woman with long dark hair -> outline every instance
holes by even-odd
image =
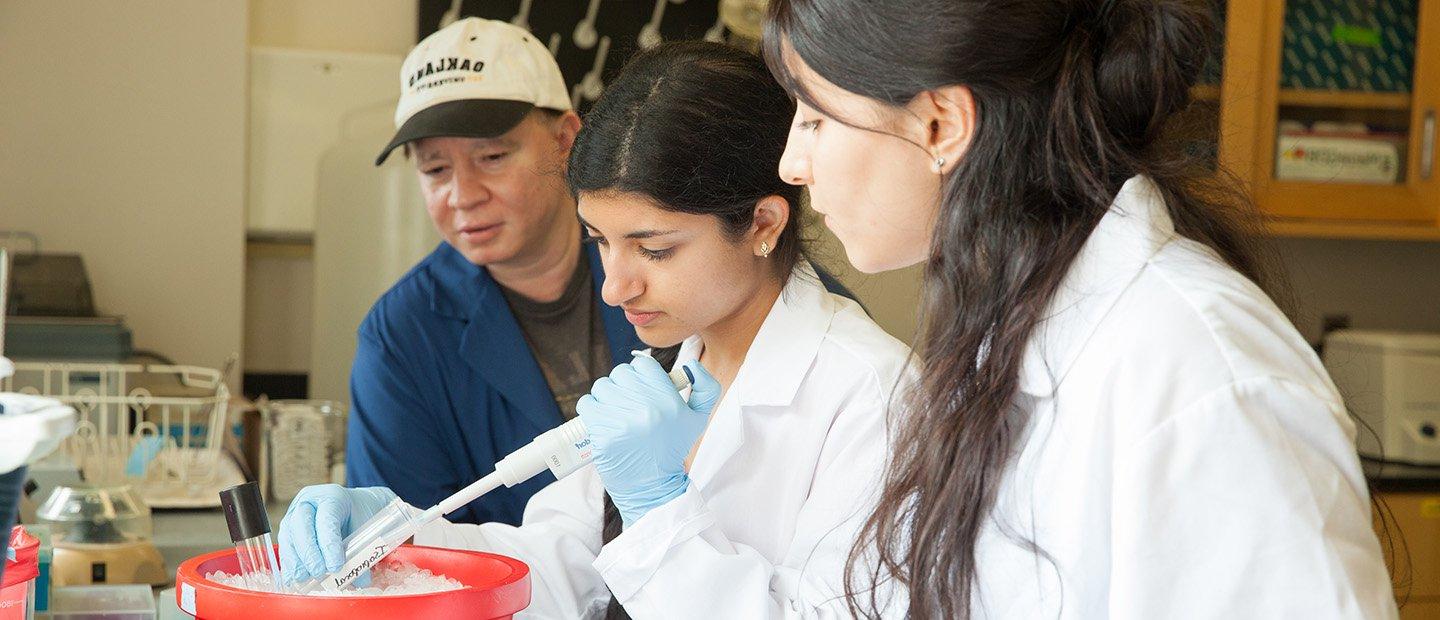
[[[1356,429],[1315,354],[1261,288],[1260,266],[1247,246],[1254,218],[1243,197],[1159,137],[1190,98],[1215,28],[1211,2],[1158,0],[772,0],[765,39],[766,59],[799,103],[780,177],[803,187],[857,268],[870,273],[924,263],[922,323],[915,347],[922,377],[892,415],[894,451],[882,495],[851,558],[850,592],[855,611],[937,618],[1394,617],[1395,605],[1370,518],[1367,489],[1352,441]]]
[[[797,209],[801,190],[775,177],[794,108],[759,56],[718,44],[691,42],[661,45],[632,58],[588,114],[571,153],[566,176],[577,198],[580,221],[598,249],[605,272],[604,302],[623,307],[641,339],[656,348],[680,347],[669,357],[693,377],[690,393],[678,394],[659,361],[642,355],[600,379],[576,407],[592,443],[594,463],[543,489],[528,503],[522,525],[432,523],[416,535],[416,544],[495,551],[524,560],[532,571],[533,602],[524,615],[543,618],[761,618],[845,614],[843,575],[846,558],[873,498],[886,453],[884,408],[907,360],[909,350],[871,321],[857,303],[827,291],[803,254]],[[304,488],[280,526],[280,545],[296,562],[283,568],[291,580],[335,571],[343,557],[342,537],[396,497],[385,487],[349,489],[326,485]]]

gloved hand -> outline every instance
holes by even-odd
[[[345,559],[344,537],[371,518],[398,496],[386,487],[347,488],[334,484],[323,484],[304,487],[291,502],[279,527],[279,548],[283,582],[291,583],[323,576],[340,569]],[[356,585],[362,587],[369,585],[368,573],[356,579]]]
[[[666,372],[657,361],[647,356],[638,356],[629,363],[616,367],[609,376],[598,380],[590,393],[577,402],[577,413],[584,420],[592,445],[593,463],[627,527],[649,511],[682,494],[690,484],[683,463],[707,425],[709,413],[721,397],[721,385],[695,360],[682,366],[693,384],[688,402],[680,396]]]

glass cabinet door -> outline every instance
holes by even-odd
[[[1259,204],[1270,214],[1283,217],[1358,221],[1435,223],[1440,206],[1435,203],[1436,82],[1440,77],[1435,66],[1437,0],[1262,0],[1267,3],[1264,83],[1260,87],[1259,136],[1253,174]]]

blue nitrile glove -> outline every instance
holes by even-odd
[[[283,582],[292,583],[324,576],[340,569],[346,559],[343,538],[372,517],[398,496],[386,487],[347,488],[334,484],[323,484],[304,487],[291,502],[279,528],[280,561]],[[364,587],[370,582],[367,574],[356,579],[356,586]]]
[[[593,463],[627,527],[649,511],[682,494],[690,484],[683,463],[707,425],[709,414],[721,395],[721,385],[695,360],[682,366],[693,384],[689,401],[682,399],[668,375],[658,362],[647,356],[638,356],[629,363],[616,367],[609,376],[598,380],[590,393],[577,402],[577,413],[584,420],[592,445]]]

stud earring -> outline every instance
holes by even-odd
[[[946,160],[942,157],[937,157],[934,161],[932,167],[932,171],[937,174],[941,173],[946,162]]]
[[[760,245],[760,251],[763,258],[768,258],[771,252],[771,250],[767,242],[762,241]]]

